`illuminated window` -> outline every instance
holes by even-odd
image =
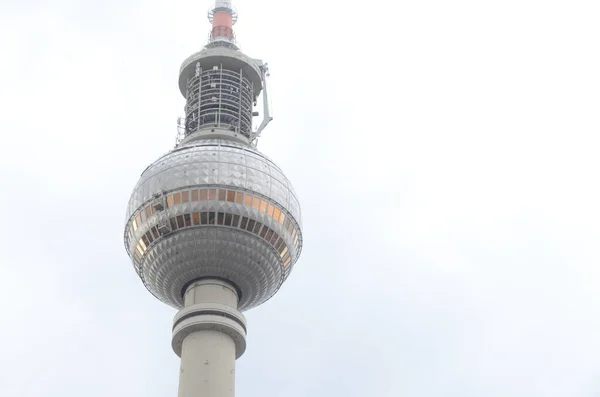
[[[271,239],[274,233],[274,231],[270,229],[268,229],[268,233],[267,231],[266,236],[263,236],[266,240],[270,242]]]
[[[256,222],[255,226],[253,230],[253,233],[258,235],[260,230],[262,226],[263,225],[259,222]]]
[[[273,217],[273,215],[275,208],[271,203],[268,208],[268,211],[267,212],[270,217]]]
[[[233,215],[233,217],[232,226],[237,227],[239,222],[240,216],[238,215]]]
[[[283,245],[283,249],[281,250],[280,251],[281,257],[284,257],[285,255],[288,251],[288,249],[286,245]]]
[[[253,197],[252,206],[255,209],[259,209],[260,203],[261,200],[259,198],[255,197]]]
[[[216,189],[209,189],[208,192],[208,200],[216,200],[217,194],[217,193]]]
[[[199,200],[199,195],[198,190],[192,190],[191,195],[191,200],[194,202]]]
[[[183,228],[185,225],[184,220],[182,215],[178,215],[180,216],[177,216],[177,223],[179,228]]]
[[[276,208],[274,212],[274,214],[273,218],[277,221],[279,218],[281,214],[281,211],[280,210]]]
[[[232,191],[227,191],[227,201],[231,202],[235,202],[235,200],[236,192]]]
[[[185,191],[181,193],[182,195],[182,202],[184,203],[189,202],[189,191]]]
[[[261,199],[260,206],[260,211],[264,213],[266,212],[268,203],[266,201],[262,200]]]
[[[279,223],[282,224],[283,224],[286,218],[285,214],[283,213],[281,213],[281,218],[280,216]]]
[[[232,214],[227,213],[225,216],[225,225],[227,226],[231,226],[232,222]]]
[[[208,200],[208,190],[204,189],[200,190],[200,199],[201,201],[205,201]]]
[[[226,201],[226,199],[227,191],[223,189],[220,189],[218,193],[219,201]]]
[[[206,212],[202,212],[201,215],[201,224],[204,225],[208,224],[208,213]]]
[[[224,225],[224,215],[226,215],[222,212],[218,212],[217,220],[217,224],[220,225]]]
[[[213,212],[209,212],[208,215],[208,224],[212,225],[215,224],[215,213]]]
[[[199,225],[200,223],[200,214],[198,212],[194,212],[193,215],[193,221],[194,225]]]
[[[241,192],[237,192],[236,195],[235,202],[239,204],[242,204],[243,200],[243,193]]]
[[[246,217],[242,217],[241,219],[240,228],[242,229],[246,229],[248,221],[248,218]]]
[[[174,204],[173,195],[168,195],[167,198],[167,207],[172,207]]]
[[[140,214],[138,214],[135,219],[136,225],[139,227],[141,223],[141,218]]]
[[[249,207],[253,206],[252,205],[252,198],[254,197],[250,196],[252,195],[246,194],[245,201],[245,205]]]
[[[192,223],[190,214],[185,214],[184,216],[185,226],[188,227],[192,226]]]
[[[138,228],[136,223],[135,218],[132,222],[132,225],[134,232],[137,231],[137,227]]]
[[[153,214],[153,210],[152,206],[148,206],[146,209],[146,214],[147,218],[151,217]]]
[[[143,251],[140,245],[138,244],[136,247],[136,249],[140,256],[142,256],[144,252]]]
[[[180,193],[176,193],[172,196],[174,196],[174,204],[177,205],[181,204],[181,195]]]
[[[286,267],[290,265],[291,261],[291,257],[287,257],[289,258],[284,262],[284,267]]]
[[[248,225],[246,229],[248,231],[252,232],[253,229],[255,225],[255,221],[250,219],[248,221]]]
[[[139,241],[139,245],[141,246],[142,250],[142,252],[146,250],[147,248],[146,244],[144,243],[143,239]]]

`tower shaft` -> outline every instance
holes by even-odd
[[[245,349],[245,321],[243,315],[237,310],[238,300],[238,292],[229,282],[213,279],[205,279],[192,283],[186,290],[184,299],[185,307],[175,316],[173,335],[173,346],[175,351],[181,358],[179,389],[178,397],[234,397],[235,385],[235,362]]]

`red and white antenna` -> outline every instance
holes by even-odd
[[[235,42],[235,36],[233,30],[233,26],[237,21],[237,14],[230,1],[224,0],[216,0],[214,7],[209,10],[208,15],[208,19],[212,24],[212,28],[210,36],[210,41],[223,40]]]

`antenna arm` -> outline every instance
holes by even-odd
[[[270,114],[268,99],[267,83],[266,78],[268,74],[268,66],[266,63],[260,66],[262,74],[263,88],[263,114],[264,112],[263,120],[259,126],[255,134],[256,137],[260,136],[262,131],[273,118]]]

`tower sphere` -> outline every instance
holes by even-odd
[[[291,184],[279,168],[252,145],[228,139],[200,139],[183,143],[156,161],[146,169],[135,187],[128,205],[125,233],[125,243],[138,274],[149,291],[159,299],[177,308],[183,307],[183,295],[187,286],[194,281],[205,278],[225,279],[238,289],[240,310],[246,310],[259,305],[275,294],[290,272],[300,253],[302,243],[299,204]]]

